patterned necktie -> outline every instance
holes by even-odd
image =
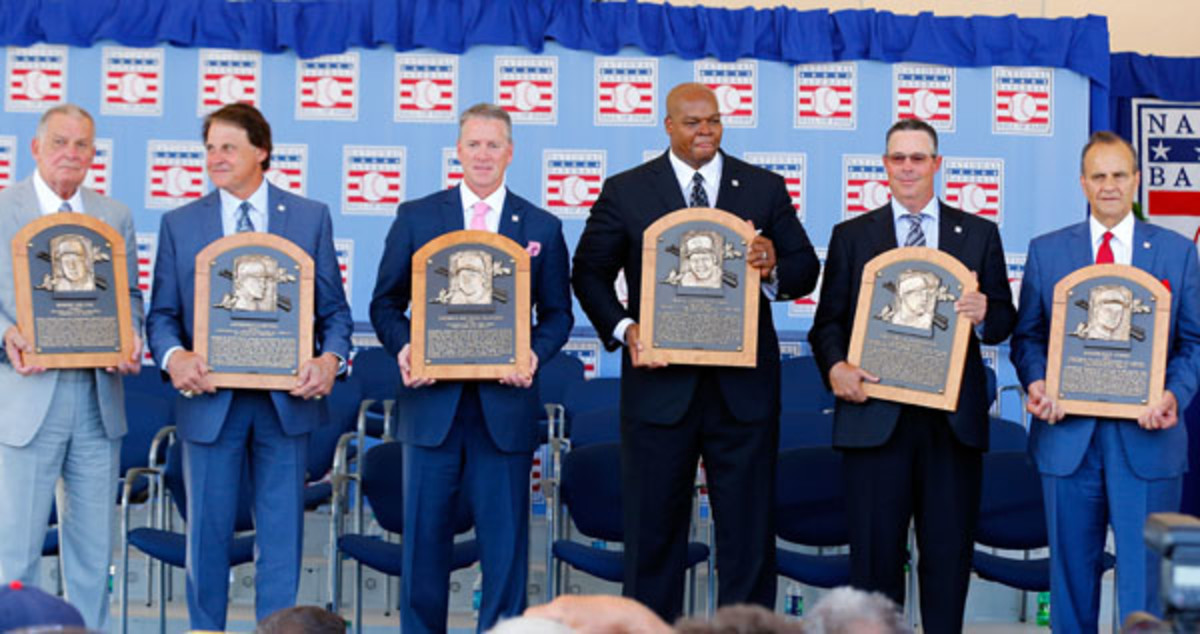
[[[908,220],[910,227],[905,239],[904,246],[926,246],[926,238],[922,228],[922,220],[923,214],[910,214],[904,217]]]
[[[1106,231],[1102,237],[1102,242],[1097,251],[1095,262],[1097,264],[1111,264],[1115,262],[1113,251],[1110,245],[1113,235],[1110,231]]]
[[[249,214],[252,207],[248,201],[243,201],[238,208],[239,212],[237,220],[236,230],[238,233],[256,231]]]
[[[708,197],[703,185],[705,179],[701,173],[697,171],[694,175],[692,181],[693,185],[690,196],[689,207],[710,207]]]
[[[470,230],[476,230],[487,231],[488,229],[486,218],[491,209],[487,202],[481,200],[472,205],[473,215],[470,224]]]
[[[68,201],[63,201],[58,210],[58,212],[72,212],[74,211],[72,207]]]

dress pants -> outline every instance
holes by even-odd
[[[499,619],[521,615],[525,608],[528,565],[530,472],[533,452],[503,452],[496,445],[486,427],[476,385],[464,384],[452,426],[444,442],[438,447],[404,446],[404,502],[403,573],[401,581],[401,631],[405,634],[439,633],[447,631],[449,574],[459,496],[466,496],[474,518],[482,574],[481,601],[477,632],[489,631]],[[515,423],[533,425],[533,421],[519,421]]]
[[[89,629],[106,631],[110,609],[108,587],[121,441],[108,438],[102,424],[93,370],[60,370],[46,418],[30,443],[23,447],[0,445],[0,581],[18,580],[34,586],[53,501],[57,495],[57,508],[66,599],[80,610]]]
[[[981,451],[960,444],[942,412],[906,404],[889,439],[880,447],[843,449],[848,528],[850,535],[851,585],[863,590],[883,592],[899,606],[904,606],[908,531],[911,518],[915,525],[919,555],[918,572],[922,629],[929,634],[961,632],[969,581],[979,507],[982,470]]]
[[[183,442],[183,461],[187,498],[187,598],[191,630],[225,630],[229,585],[229,552],[233,537],[239,492],[244,485],[252,486],[255,532],[255,613],[259,621],[276,611],[294,605],[299,582],[302,547],[303,501],[308,434],[285,435],[268,391],[236,390],[224,424],[214,443]],[[243,465],[248,458],[250,482],[242,483]]]

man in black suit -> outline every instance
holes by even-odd
[[[671,141],[669,151],[648,163],[609,178],[592,210],[574,257],[573,287],[578,300],[609,350],[624,344],[621,396],[622,480],[624,503],[625,555],[624,594],[643,602],[669,623],[681,612],[687,538],[697,459],[703,456],[716,523],[721,604],[751,602],[773,607],[775,596],[774,523],[772,507],[780,395],[779,349],[767,297],[782,300],[803,296],[815,288],[820,266],[780,176],[721,153],[722,126],[715,95],[702,84],[681,84],[668,94],[665,127]],[[753,368],[647,365],[640,355],[647,344],[640,339],[638,324],[642,267],[642,237],[646,228],[664,214],[686,207],[711,207],[737,214],[761,232],[747,249],[747,256],[760,273],[765,287],[759,306],[757,365]],[[628,309],[619,302],[612,284],[623,267],[630,292]]]
[[[903,606],[907,535],[910,518],[916,518],[922,623],[925,633],[960,632],[968,585],[981,483],[981,452],[987,449],[989,397],[979,343],[998,344],[1008,336],[1016,321],[998,226],[941,203],[934,195],[934,177],[941,164],[935,129],[914,118],[895,123],[887,133],[887,153],[883,155],[892,196],[890,204],[836,226],[830,241],[822,290],[809,340],[824,378],[837,398],[833,444],[843,450],[851,553],[851,584],[865,590],[880,591]],[[954,256],[976,274],[980,290],[962,294],[954,309],[968,317],[973,325],[957,408],[952,413],[866,397],[861,382],[879,380],[846,360],[863,267],[870,259],[897,246],[929,246]]]

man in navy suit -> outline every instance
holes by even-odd
[[[566,341],[573,323],[569,291],[567,253],[559,219],[507,190],[504,173],[513,156],[510,116],[492,104],[477,104],[461,114],[457,153],[463,168],[462,185],[402,204],[388,234],[371,305],[371,321],[383,346],[397,358],[402,380],[397,401],[400,438],[405,444],[403,570],[400,615],[404,633],[444,632],[447,626],[448,579],[458,495],[465,496],[475,518],[483,580],[478,631],[488,630],[500,617],[520,615],[526,603],[530,471],[533,451],[537,446],[537,365],[553,356]],[[531,333],[532,364],[528,373],[514,373],[496,382],[414,380],[410,373],[410,322],[406,314],[411,300],[412,254],[441,234],[465,228],[500,233],[529,251],[531,296],[537,318]]]
[[[255,602],[258,620],[294,604],[299,581],[302,540],[303,498],[308,434],[329,415],[322,397],[330,392],[348,357],[352,322],[333,245],[331,217],[327,205],[285,192],[265,180],[272,146],[269,124],[254,107],[237,103],[213,112],[203,122],[208,174],[217,190],[162,217],[151,308],[147,321],[148,339],[156,361],[180,392],[175,409],[177,432],[183,443],[184,474],[187,493],[187,593],[191,630],[224,630],[229,582],[229,548],[233,533],[243,463],[249,460],[257,542]],[[314,358],[302,365],[290,392],[213,388],[205,359],[193,352],[195,256],[210,242],[243,231],[266,231],[290,240],[311,255],[315,263]]]
[[[1112,132],[1096,132],[1089,140],[1082,153],[1080,182],[1090,207],[1089,219],[1032,240],[1023,277],[1017,326],[1012,337],[1011,359],[1028,394],[1027,408],[1033,416],[1029,448],[1042,475],[1051,558],[1052,629],[1065,632],[1096,632],[1098,625],[1101,565],[1109,523],[1114,528],[1117,561],[1117,600],[1122,621],[1134,610],[1159,612],[1159,561],[1142,541],[1143,524],[1150,513],[1179,510],[1183,474],[1187,467],[1187,430],[1179,421],[1180,412],[1191,402],[1200,381],[1200,285],[1196,246],[1178,233],[1135,220],[1131,206],[1141,178],[1134,149]],[[1130,264],[1160,279],[1172,291],[1165,391],[1160,401],[1147,404],[1136,421],[1067,415],[1044,384],[1054,285],[1068,274],[1094,263]]]
[[[609,350],[625,345],[621,377],[622,486],[625,541],[624,593],[652,608],[664,621],[672,622],[682,609],[688,531],[697,460],[703,456],[716,524],[720,603],[726,604],[752,602],[772,608],[776,597],[775,536],[773,508],[780,402],[780,354],[769,301],[803,297],[815,287],[820,264],[791,203],[783,178],[720,152],[722,125],[715,95],[700,83],[677,85],[667,97],[665,125],[671,149],[652,161],[607,179],[591,212],[575,254],[573,283],[577,298]],[[764,280],[764,293],[759,297],[757,366],[744,368],[679,365],[649,367],[640,356],[644,347],[635,318],[640,314],[643,231],[662,215],[686,207],[716,207],[741,217],[761,232],[747,249],[747,256]],[[612,283],[623,267],[629,290],[628,308],[619,302]]]
[[[969,579],[980,496],[982,453],[988,447],[988,410],[990,402],[979,343],[998,344],[1010,334],[1015,318],[1002,244],[996,224],[943,204],[934,194],[934,177],[940,166],[936,131],[924,121],[910,119],[897,122],[887,131],[884,159],[892,198],[890,204],[836,225],[830,240],[822,289],[809,339],[817,365],[835,397],[834,443],[843,453],[850,538],[851,584],[861,589],[882,592],[901,606],[905,599],[904,572],[909,521],[915,521],[918,546],[922,627],[932,634],[961,631]],[[923,246],[938,249],[958,259],[977,276],[980,290],[966,293],[955,303],[955,310],[973,323],[956,410],[949,412],[866,397],[861,383],[879,379],[846,361],[864,265],[874,257],[899,246]]]

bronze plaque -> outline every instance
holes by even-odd
[[[1082,268],[1065,277],[1055,285],[1047,365],[1046,388],[1068,414],[1136,419],[1147,406],[1161,399],[1164,388],[1171,302],[1171,292],[1149,273],[1132,266],[1104,264]]]
[[[871,397],[950,411],[956,410],[971,327],[970,319],[955,312],[953,305],[964,293],[977,290],[977,281],[969,269],[950,254],[927,247],[903,247],[890,250],[875,257],[864,266],[850,345],[848,362],[880,377],[880,383],[863,382],[864,391]]]
[[[413,377],[456,380],[497,379],[519,372],[528,372],[530,365],[530,255],[518,244],[505,236],[487,231],[459,230],[442,235],[423,246],[412,256],[411,343],[411,373]]]
[[[133,333],[128,273],[124,239],[119,232],[100,219],[80,213],[57,213],[43,216],[25,225],[11,241],[18,328],[34,345],[36,351],[24,357],[26,364],[50,368],[79,368],[112,367],[133,356]]]
[[[712,208],[687,208],[664,215],[646,229],[643,238],[641,297],[639,327],[644,347],[643,358],[650,362],[662,361],[675,364],[754,367],[756,363],[760,273],[747,262],[747,251],[756,234],[745,220],[728,212]]]
[[[313,357],[314,264],[310,255],[297,245],[277,235],[260,232],[242,232],[213,241],[196,255],[195,270],[194,348],[210,367],[209,377],[215,387],[281,390],[294,388],[301,364]]]

